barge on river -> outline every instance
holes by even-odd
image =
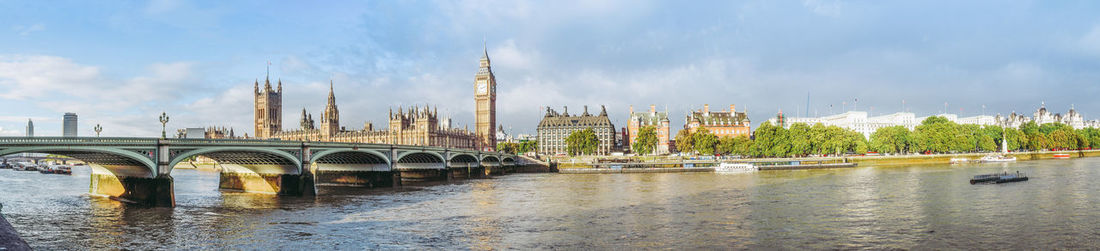
[[[989,174],[977,175],[970,179],[970,184],[995,184],[1012,182],[1016,182],[1027,181],[1029,178],[1024,174],[1018,172],[1018,171],[1014,174],[1010,174],[1006,172],[1002,173]]]

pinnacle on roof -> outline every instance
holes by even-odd
[[[328,98],[328,102],[330,105],[334,105],[335,103],[334,91],[333,86],[333,82],[334,81],[330,80],[330,92]]]
[[[489,57],[487,53],[487,45],[485,41],[483,39],[483,55],[481,59],[482,60],[489,61]]]

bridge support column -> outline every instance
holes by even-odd
[[[297,194],[304,196],[312,196],[316,195],[316,189],[317,173],[313,166],[311,159],[312,159],[312,154],[309,145],[303,143],[300,158],[302,163],[300,167],[301,173],[299,177],[297,189],[300,192]]]
[[[174,196],[173,180],[171,176],[165,175],[155,178],[131,177],[117,177],[113,174],[91,173],[90,193],[107,196],[111,198],[143,205],[158,207],[175,207]]]
[[[235,172],[225,168],[220,176],[219,183],[219,188],[223,189],[245,191],[243,192],[271,193],[281,195],[303,195],[307,189],[312,187],[312,177],[303,177],[306,175],[284,174],[265,174],[245,172]],[[312,193],[311,189],[308,193]]]
[[[391,171],[391,174],[393,187],[398,187],[403,186],[402,181],[401,172],[397,171]]]

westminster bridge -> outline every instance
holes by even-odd
[[[85,162],[92,169],[90,193],[142,204],[170,207],[175,205],[171,173],[176,165],[201,156],[215,160],[221,170],[219,185],[220,189],[227,189],[288,195],[315,195],[317,185],[340,185],[374,187],[400,186],[404,182],[476,178],[509,172],[521,159],[514,155],[474,150],[402,145],[264,140],[216,139],[105,138],[95,137],[0,137],[0,156],[22,153],[42,153],[66,156]]]

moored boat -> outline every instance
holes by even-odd
[[[1055,153],[1057,154],[1053,154],[1053,158],[1058,159],[1066,159],[1070,158],[1070,154],[1066,153]]]
[[[754,172],[760,170],[752,164],[746,163],[721,163],[713,169],[717,173],[739,173]]]
[[[970,162],[970,160],[966,158],[952,158],[950,161],[951,164],[962,164]]]
[[[989,174],[977,175],[970,179],[970,184],[995,184],[1013,182],[1027,181],[1029,179],[1026,175],[1021,173],[1017,171],[1014,175],[1006,172],[1002,173]]]
[[[1017,158],[1012,156],[998,155],[988,155],[979,159],[980,162],[1014,162],[1018,159]]]

